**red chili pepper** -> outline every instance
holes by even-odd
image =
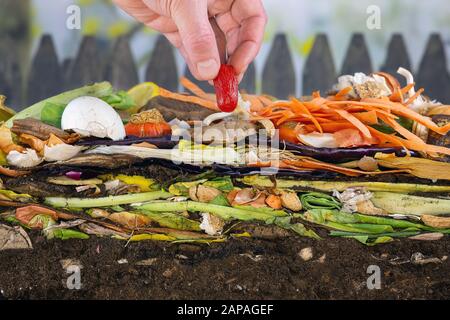
[[[219,109],[223,112],[232,112],[236,109],[238,102],[238,80],[234,68],[230,65],[222,64],[218,75],[214,81],[214,85],[216,94],[217,102]]]

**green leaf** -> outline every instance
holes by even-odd
[[[229,207],[230,205],[226,197],[222,194],[221,194],[217,196],[211,201],[208,203],[222,206],[227,206]]]
[[[140,210],[139,213],[148,217],[152,220],[158,223],[161,227],[165,227],[173,229],[183,230],[190,231],[201,231],[200,224],[199,222],[189,219],[177,213],[165,212],[155,212],[144,210]]]
[[[159,201],[155,202],[151,202],[138,207],[136,209],[158,212],[181,212],[185,211],[198,212],[206,212],[214,214],[225,220],[232,220],[253,221],[257,220],[262,221],[266,221],[274,218],[275,217],[284,216],[288,215],[283,211],[278,210],[264,211],[252,210],[255,209],[251,207],[247,208],[238,208],[222,206],[207,203],[203,203],[191,201],[181,202]]]
[[[86,234],[82,232],[70,229],[53,229],[55,230],[51,230],[47,236],[49,239],[53,238],[57,238],[62,240],[75,239],[81,239],[86,240],[84,239],[89,239],[89,235]]]
[[[409,237],[414,236],[419,234],[421,232],[413,231],[403,231],[393,232],[381,234],[363,234],[359,233],[342,231],[333,230],[331,231],[330,231],[329,235],[335,237],[344,237],[363,236],[367,236],[368,238],[389,237],[396,238]]]
[[[4,166],[8,164],[6,157],[6,155],[1,149],[0,152],[0,165]]]
[[[383,133],[388,134],[393,134],[397,132],[391,127],[383,122],[381,124],[373,125],[371,126],[375,129]],[[403,127],[412,132],[413,122],[413,121],[407,118],[400,116],[399,117],[396,121]]]
[[[128,239],[121,238],[116,236],[115,238],[117,238],[123,240],[127,240],[131,242],[136,242],[148,240],[157,241],[172,241],[176,240],[176,238],[168,235],[162,234],[137,234],[139,235],[134,235]]]
[[[298,234],[298,235],[312,238],[320,240],[322,238],[321,237],[317,235],[314,231],[306,228],[303,224],[299,223],[295,223],[293,224],[291,223],[292,217],[278,217],[274,219],[273,223],[279,227],[289,230],[290,230]]]
[[[187,196],[189,193],[189,188],[196,186],[203,183],[207,181],[206,179],[202,179],[202,180],[193,181],[185,182],[178,182],[171,185],[168,190],[170,193],[176,196]]]
[[[360,235],[357,235],[353,236],[348,236],[345,238],[349,238],[354,239],[360,242],[365,245],[370,246],[374,246],[374,245],[386,243],[391,242],[394,240],[392,237],[386,236],[378,237],[373,240],[371,240],[368,236]]]
[[[10,190],[0,189],[0,199],[5,199],[17,202],[21,202],[26,203],[31,202],[33,201],[33,197],[27,194],[19,194],[15,192]]]
[[[118,205],[114,206],[111,206],[110,209],[116,212],[122,212],[126,210],[122,207]]]
[[[44,229],[49,227],[55,224],[56,223],[54,219],[48,215],[42,214],[37,214],[39,215],[35,215],[28,223],[28,227],[35,229],[39,227],[40,228]]]
[[[61,121],[62,115],[66,107],[66,104],[59,104],[50,102],[46,102],[41,112],[41,121],[52,126],[59,128],[61,128]]]
[[[313,209],[330,209],[328,210],[336,209],[340,209],[341,205],[339,201],[335,198],[329,195],[322,193],[314,192],[310,192],[312,193],[307,193],[300,196],[300,198],[303,208],[308,210]]]
[[[225,192],[232,191],[234,188],[231,178],[228,176],[224,176],[226,177],[221,177],[215,178],[207,181],[202,185],[212,187]]]
[[[108,103],[110,105],[114,108],[118,110],[126,110],[131,108],[135,106],[136,104],[132,97],[126,92],[124,91],[118,91],[114,93],[103,97],[101,99]]]

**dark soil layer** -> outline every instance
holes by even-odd
[[[213,245],[175,244],[152,242],[130,243],[125,248],[125,242],[93,238],[89,240],[48,241],[39,235],[32,234],[34,249],[29,251],[14,251],[0,252],[0,297],[8,299],[446,299],[450,298],[450,263],[448,259],[440,263],[430,263],[423,265],[416,265],[408,261],[414,253],[419,252],[428,257],[442,258],[450,253],[450,236],[435,242],[424,242],[409,240],[397,240],[393,243],[371,247],[367,247],[355,241],[342,239],[328,239],[321,241],[292,237],[264,240],[240,238]],[[79,260],[82,264],[81,275],[82,289],[70,290],[65,287],[68,275],[59,261],[70,258]],[[368,276],[367,269],[370,265],[378,265],[381,271],[381,289],[369,290],[366,285]],[[305,262],[298,253],[306,247],[312,247],[313,258]],[[118,264],[120,259],[126,259],[128,263]]]

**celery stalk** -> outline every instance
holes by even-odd
[[[375,206],[384,210],[389,213],[395,214],[416,215],[441,215],[450,214],[450,200],[446,199],[432,198],[405,195],[387,192],[375,192],[371,200]]]
[[[418,184],[398,183],[375,182],[365,181],[358,182],[346,181],[312,181],[276,179],[276,187],[282,189],[292,189],[299,188],[307,190],[317,190],[325,192],[331,192],[335,190],[342,192],[349,188],[356,187],[365,187],[367,190],[375,192],[381,191],[385,191],[397,193],[405,193],[407,194],[420,192],[429,193],[446,193],[450,192],[450,186],[441,186],[429,184],[427,185]],[[262,187],[275,187],[274,183],[269,177],[255,176],[248,176],[238,180],[247,185]]]
[[[157,191],[151,192],[139,193],[115,196],[104,197],[98,198],[75,198],[53,197],[49,197],[45,198],[45,204],[58,208],[83,208],[106,207],[127,204],[137,203],[155,200],[160,199],[166,199],[172,197],[170,193],[163,191]]]

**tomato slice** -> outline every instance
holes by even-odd
[[[238,102],[238,80],[234,68],[230,65],[222,64],[218,75],[214,81],[215,93],[216,91],[217,104],[219,108],[222,112],[232,112],[236,109]]]
[[[126,133],[128,136],[145,137],[160,137],[171,134],[171,128],[169,124],[161,122],[162,123],[154,123],[148,122],[150,123],[140,123],[142,124],[128,123],[125,127]]]
[[[281,126],[279,129],[279,137],[280,141],[285,141],[293,143],[299,143],[299,142],[295,128],[291,128],[290,126]]]

